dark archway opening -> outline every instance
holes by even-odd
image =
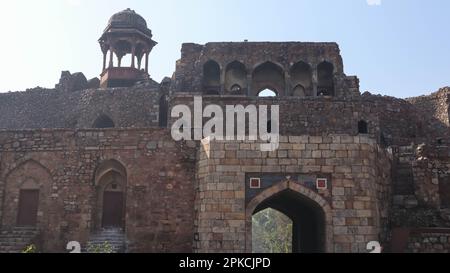
[[[313,96],[313,92],[312,77],[311,67],[307,64],[303,62],[298,62],[292,67],[290,72],[292,85],[294,88],[291,95],[297,97],[309,97]]]
[[[228,65],[226,69],[225,80],[225,90],[233,95],[243,95],[247,93],[247,71],[245,65],[237,61],[234,61]]]
[[[254,69],[252,76],[252,92],[254,96],[259,96],[261,91],[270,86],[270,89],[280,96],[284,95],[285,85],[285,76],[283,68],[271,62],[267,62],[260,65]]]
[[[325,252],[325,215],[322,209],[318,204],[306,197],[292,190],[285,190],[265,200],[257,207],[253,213],[254,215],[267,209],[271,208],[280,212],[288,217],[292,220],[292,253],[320,253]]]
[[[208,95],[216,95],[220,94],[220,75],[221,71],[220,67],[218,63],[212,60],[211,60],[207,62],[206,62],[203,67],[203,84],[204,92]]]
[[[322,62],[322,63],[318,65],[317,69],[318,79],[318,96],[333,96],[335,95],[334,84],[334,65],[328,62]]]
[[[274,209],[268,208],[253,215],[252,220],[252,253],[292,253],[292,236],[293,222],[289,217]]]
[[[108,128],[114,128],[115,126],[115,125],[112,119],[105,115],[100,115],[95,121],[93,125],[93,128],[103,129]]]

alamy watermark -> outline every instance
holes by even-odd
[[[211,140],[242,141],[246,140],[263,142],[260,146],[260,151],[274,151],[278,149],[280,137],[279,132],[279,105],[271,105],[270,108],[266,105],[249,105],[244,107],[243,105],[226,105],[224,110],[222,106],[211,104],[203,107],[202,97],[196,96],[194,100],[193,114],[190,107],[186,105],[177,105],[172,108],[171,115],[172,118],[178,118],[173,124],[171,130],[172,136],[175,141],[188,140],[201,140],[207,138]],[[209,119],[205,124],[204,119]],[[270,120],[268,116],[270,113]]]

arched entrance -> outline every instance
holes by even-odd
[[[17,162],[17,166],[9,172],[4,179],[6,182],[3,193],[0,192],[0,198],[2,193],[4,197],[0,210],[3,212],[0,218],[2,227],[10,228],[17,227],[30,227],[45,228],[48,222],[49,198],[45,198],[50,195],[50,188],[52,184],[52,175],[48,169],[37,161],[30,159],[25,159],[22,161]]]
[[[117,161],[113,160],[107,160],[100,165],[97,169],[96,174],[97,201],[96,226],[98,228],[124,228],[125,224],[126,192],[126,179],[127,179],[125,167]]]
[[[275,209],[285,215],[292,220],[292,253],[312,253],[331,252],[332,243],[331,216],[331,209],[327,201],[318,194],[294,182],[286,181],[278,184],[266,190],[254,198],[248,205],[246,210],[247,224],[247,252],[252,252],[252,220],[254,215],[269,208]]]
[[[252,253],[292,253],[293,251],[292,245],[293,225],[293,221],[286,215],[272,208],[268,208],[264,210],[254,214],[252,218]]]
[[[124,210],[124,194],[121,188],[118,183],[112,178],[112,182],[107,186],[103,192],[102,220],[102,228],[111,228],[113,227],[118,228],[123,228]]]

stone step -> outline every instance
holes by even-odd
[[[124,236],[124,234],[122,233],[97,233],[90,235],[94,237],[95,236]]]
[[[28,245],[30,245],[33,240],[39,233],[36,228],[28,227],[17,227],[1,230],[0,231],[0,253],[19,253],[23,251]]]
[[[4,238],[19,237],[32,237],[36,235],[38,233],[29,234],[31,233],[23,234],[14,234],[8,233],[10,234],[2,234],[1,233],[0,238]]]
[[[107,233],[112,232],[122,233],[124,232],[123,229],[119,228],[104,228],[100,230],[97,231],[102,233],[106,233],[105,232]]]
[[[4,232],[0,234],[0,236],[7,235],[12,235],[23,236],[30,235],[28,236],[34,235],[39,232],[19,232],[21,233],[17,232]]]
[[[90,242],[122,242],[126,240],[124,238],[120,239],[122,238],[97,238],[99,239],[95,238],[93,238],[88,241]]]
[[[0,242],[0,246],[5,246],[9,245],[22,244],[30,242],[32,240],[15,240],[13,241],[2,241]]]
[[[93,235],[95,236],[91,236],[90,239],[117,239],[121,240],[125,238],[123,235]]]
[[[126,238],[122,237],[114,237],[100,236],[102,237],[98,236],[100,237],[91,237],[90,240],[95,240],[99,241],[100,240],[113,240],[117,241],[120,240],[122,241]]]
[[[111,248],[114,253],[122,252],[126,252],[126,238],[124,233],[122,229],[112,228],[110,229],[104,229],[97,232],[91,235],[89,240],[86,246],[103,246],[106,241]],[[82,250],[87,253],[87,248]]]

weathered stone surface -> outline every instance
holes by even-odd
[[[260,43],[233,43],[183,44],[181,56],[172,79],[166,78],[159,84],[148,78],[147,68],[141,71],[134,67],[121,70],[145,75],[145,79],[136,83],[137,77],[125,87],[101,89],[97,78],[87,81],[82,73],[63,72],[55,89],[36,88],[21,92],[0,94],[0,128],[6,130],[0,131],[0,232],[7,234],[17,225],[22,190],[39,190],[39,204],[35,215],[45,251],[63,252],[68,241],[87,242],[92,234],[102,228],[103,197],[105,192],[122,192],[125,202],[122,218],[129,252],[252,252],[252,213],[267,207],[283,208],[299,226],[309,222],[322,222],[316,227],[321,237],[314,251],[335,252],[367,252],[367,242],[378,240],[387,247],[395,240],[392,228],[419,228],[440,227],[439,232],[411,233],[405,252],[448,252],[450,239],[444,228],[450,227],[450,165],[449,130],[450,88],[444,88],[431,95],[405,100],[359,92],[359,78],[345,75],[338,45],[334,43]],[[224,108],[228,105],[280,106],[280,145],[276,151],[262,153],[260,141],[173,141],[169,129],[178,117],[169,117],[175,105],[186,105],[193,111],[195,96],[202,96],[203,106],[215,104]],[[115,19],[132,18],[132,26],[144,31],[149,47],[139,53],[149,53],[154,43],[143,18],[128,10]],[[305,207],[313,208],[322,221],[301,221]],[[256,95],[269,85],[277,92],[277,98],[261,98]],[[327,80],[319,80],[320,68],[324,65],[332,68]],[[107,52],[113,40],[101,40],[103,53]],[[105,86],[116,83],[103,72]]]
[[[100,229],[101,225],[94,216],[102,211],[97,199],[101,192],[97,182],[98,168],[105,162],[112,160],[126,171],[126,179],[123,183],[126,191],[124,216],[126,215],[125,225],[127,238],[130,242],[129,251],[136,252],[192,252],[192,236],[194,232],[194,214],[193,207],[194,193],[195,161],[185,155],[195,154],[195,148],[182,147],[172,141],[167,131],[163,129],[126,129],[122,130],[92,131],[56,130],[6,131],[1,132],[0,154],[1,176],[7,179],[0,182],[1,191],[7,193],[1,199],[5,205],[1,209],[2,228],[13,228],[16,224],[21,184],[33,182],[39,184],[40,192],[37,226],[42,232],[42,249],[51,252],[65,252],[65,246],[70,241],[78,241],[85,246],[91,230]],[[164,149],[155,149],[157,143],[161,143]],[[84,149],[95,144],[95,149]]]

